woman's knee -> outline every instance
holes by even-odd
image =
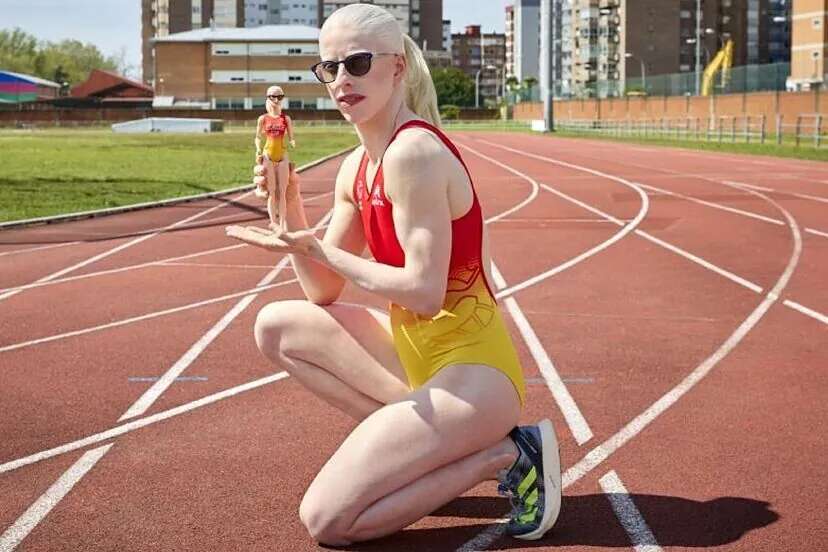
[[[334,514],[331,510],[330,506],[314,499],[309,491],[304,497],[299,508],[299,517],[311,537],[319,543],[334,546],[344,546],[354,542],[346,534],[347,528],[343,526],[343,520],[342,516]]]
[[[290,338],[294,331],[308,324],[308,318],[313,315],[308,311],[317,307],[307,301],[297,300],[288,300],[270,303],[259,311],[254,327],[255,340],[260,351],[270,360],[277,361],[281,352],[287,350],[290,346]]]

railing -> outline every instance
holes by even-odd
[[[723,116],[708,118],[672,118],[605,120],[577,119],[567,120],[555,120],[556,129],[621,137],[633,137],[704,141],[710,142],[751,143],[766,144],[771,138],[778,145],[785,143],[794,143],[798,147],[804,144],[819,147],[828,139],[823,115],[818,114],[803,114],[798,116],[794,122],[785,122],[780,114],[772,121],[768,121],[766,116]],[[773,132],[768,132],[771,125]]]

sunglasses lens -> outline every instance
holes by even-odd
[[[352,76],[362,76],[368,73],[371,67],[371,61],[372,55],[369,53],[359,53],[347,57],[344,61],[345,68]]]
[[[333,82],[336,78],[338,66],[337,62],[323,61],[315,66],[314,72],[319,80],[324,83]]]

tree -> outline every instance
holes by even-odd
[[[66,40],[56,43],[42,41],[18,28],[12,30],[0,30],[0,69],[29,74],[61,83],[66,82],[73,86],[85,80],[92,69],[118,70],[117,56],[105,57],[94,45],[74,40]]]
[[[507,89],[511,92],[515,91],[519,86],[519,81],[516,76],[510,75],[505,82]]]
[[[538,83],[538,79],[532,76],[528,76],[523,79],[523,84],[528,92],[528,97],[532,99],[532,94],[534,86]]]
[[[432,77],[435,87],[437,93],[438,105],[446,105],[469,106],[474,104],[475,85],[473,80],[462,71],[455,68],[439,68],[432,71]]]

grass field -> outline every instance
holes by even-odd
[[[107,128],[91,129],[57,129],[30,131],[0,130],[0,221],[17,220],[127,205],[236,187],[252,181],[252,169],[254,158],[253,129],[234,129],[228,132],[202,135],[170,134],[114,134]],[[290,150],[291,159],[298,166],[355,144],[358,139],[350,127],[296,127],[297,150]]]

